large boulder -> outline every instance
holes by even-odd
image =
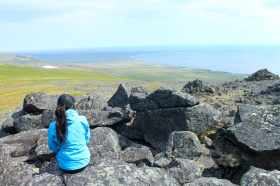
[[[197,105],[199,104],[199,99],[188,94],[185,94],[177,91],[173,89],[171,89],[167,87],[162,87],[148,95],[146,98],[152,101],[157,104],[160,108],[168,108],[187,107]]]
[[[194,159],[196,159],[201,155],[203,150],[199,140],[197,136],[193,133],[189,131],[176,131],[172,133],[171,133],[168,140],[166,147],[166,155],[168,156],[172,156],[172,158]]]
[[[271,154],[280,152],[280,145],[279,141],[280,131],[280,106],[268,106],[262,105],[260,106],[242,105],[238,107],[238,111],[235,120],[235,124],[227,129],[227,137],[235,143],[244,148],[254,153],[259,154],[267,154],[267,153]]]
[[[274,74],[270,72],[266,69],[261,69],[263,70],[260,70],[256,72],[249,76],[250,77],[245,78],[245,81],[257,81],[268,80],[272,80],[279,79],[279,76]]]
[[[10,116],[9,115],[7,119],[6,119],[2,125],[2,128],[3,132],[11,133],[12,134],[17,133],[16,129],[14,125],[14,121],[19,118],[23,115],[27,114],[26,113],[23,109],[23,105],[21,105],[17,107]]]
[[[280,171],[276,170],[272,171],[269,171],[254,167],[250,167],[249,171],[243,175],[241,180],[240,185],[244,186],[247,185],[264,185],[262,186],[269,185],[280,185]]]
[[[134,92],[136,93],[132,93],[129,98],[130,105],[133,110],[143,112],[149,110],[151,110],[159,108],[159,105],[158,105],[153,101],[149,99],[146,98],[147,95],[143,93]]]
[[[116,92],[110,99],[108,102],[108,105],[111,107],[121,107],[121,108],[127,105],[128,103],[129,105],[129,97],[131,93],[127,86],[122,84],[120,84]]]
[[[95,162],[101,159],[118,159],[120,158],[121,146],[120,148],[118,137],[116,132],[110,128],[104,127],[97,127],[99,128],[91,129],[90,131],[91,137],[90,135],[90,140],[88,144],[91,154],[91,162]]]
[[[126,162],[130,163],[134,163],[138,165],[140,164],[140,165],[144,163],[144,164],[151,165],[149,166],[153,165],[154,161],[153,155],[151,151],[150,151],[148,147],[142,146],[138,146],[140,147],[129,147],[122,151],[121,154],[121,159]]]
[[[149,185],[174,186],[179,185],[177,181],[172,177],[167,174],[167,172],[159,168],[141,167],[132,166],[127,164],[116,164],[106,165],[106,163],[98,166],[88,166],[85,170],[80,173],[74,174],[65,174],[65,184],[69,186],[80,185],[132,185],[136,186]]]
[[[107,107],[105,109],[100,111],[86,110],[77,110],[78,113],[86,117],[89,123],[90,127],[98,127],[109,126],[127,122],[131,120],[135,113],[136,112],[132,111],[129,107],[127,107],[124,109],[116,107],[115,108]]]
[[[44,128],[44,127],[41,122],[42,115],[27,114],[22,116],[21,116],[14,121],[13,123],[15,127],[17,132],[27,131],[29,130],[40,129]]]
[[[178,131],[190,131],[198,135],[204,131],[210,126],[211,126],[218,117],[220,117],[220,112],[213,108],[201,102],[199,105],[188,107],[170,108],[162,109],[158,109],[142,112],[136,112],[136,118],[131,126],[141,131],[144,135],[145,140],[151,144],[155,149],[160,150],[165,150],[165,146],[167,142],[169,136],[171,132]]]
[[[36,175],[29,180],[24,186],[64,186],[65,184],[63,182],[63,178],[52,174],[47,173],[43,173],[43,174]]]
[[[224,179],[220,179],[213,177],[202,177],[197,179],[193,182],[191,183],[187,183],[183,185],[185,186],[237,186],[237,185],[232,183],[228,180]]]
[[[202,173],[201,169],[198,164],[194,161],[185,159],[178,158],[173,160],[172,161],[167,167],[167,172],[168,170],[169,175],[173,176],[180,184],[189,183],[187,182],[192,182],[200,177],[201,177]]]
[[[36,93],[28,94],[24,99],[23,108],[26,112],[33,113],[40,113],[44,111],[44,110],[55,109],[55,108],[57,104],[58,95],[51,95],[44,93],[38,92],[34,92]]]

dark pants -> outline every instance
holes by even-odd
[[[60,168],[63,172],[69,174],[73,174],[78,173],[84,170],[88,165],[86,165],[86,166],[80,169],[74,170],[67,170]]]

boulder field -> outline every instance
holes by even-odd
[[[75,97],[77,110],[79,114],[86,116],[90,125],[91,138],[88,145],[91,153],[91,161],[88,167],[80,173],[74,174],[67,174],[62,172],[57,165],[56,156],[47,146],[47,133],[49,124],[56,119],[54,113],[58,96],[41,93],[28,94],[21,105],[3,122],[0,140],[0,185],[164,185],[182,185],[186,186],[207,185],[280,185],[280,106],[278,102],[280,94],[278,76],[269,74],[268,70],[261,70],[242,81],[228,82],[221,85],[205,85],[199,80],[187,83],[181,91],[166,87],[162,87],[152,92],[147,90],[143,87],[131,87],[121,84],[113,96],[105,103],[91,95],[83,97]],[[217,96],[237,89],[242,90],[242,94],[234,96],[223,102],[216,103],[203,98]],[[232,107],[225,107],[230,103]]]

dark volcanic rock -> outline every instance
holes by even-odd
[[[268,185],[275,186],[280,185],[280,171],[276,170],[272,171],[268,171],[261,169],[253,167],[250,167],[250,170],[246,173],[243,176],[241,180],[240,185],[264,185],[262,186]]]
[[[121,108],[125,106],[129,103],[129,97],[131,93],[129,90],[125,85],[121,84],[120,84],[116,92],[108,102],[108,105],[111,107],[121,107]]]
[[[134,163],[138,165],[140,164],[140,165],[144,163],[144,164],[151,165],[149,166],[153,165],[154,161],[153,155],[149,149],[150,148],[142,146],[140,147],[129,147],[122,151],[121,154],[121,159],[126,162],[130,163]]]
[[[194,181],[195,182],[184,184],[184,186],[237,186],[237,185],[232,183],[228,180],[224,179],[218,179],[214,177],[201,177],[203,178],[199,178]]]
[[[127,122],[131,120],[135,113],[135,111],[133,111],[128,107],[127,106],[125,110],[117,107],[113,108],[109,107],[106,107],[106,110],[99,111],[87,110],[77,110],[78,113],[86,117],[89,123],[90,127],[109,126],[113,125]]]
[[[201,177],[202,173],[202,172],[199,166],[196,162],[192,160],[183,159],[177,158],[179,159],[175,159],[168,165],[167,170],[169,174],[170,175],[174,177],[180,184],[183,184],[188,182],[192,182],[198,178]]]
[[[183,87],[182,92],[191,93],[195,92],[195,89],[202,88],[203,86],[203,82],[200,80],[197,79],[191,82],[189,82]]]
[[[23,109],[23,105],[21,105],[17,107],[13,112],[13,114],[12,114],[6,119],[2,125],[2,130],[5,132],[10,133],[12,134],[17,133],[16,128],[14,126],[14,121],[19,118],[23,115],[24,115],[27,113],[21,109]]]
[[[159,108],[159,107],[155,102],[151,100],[146,98],[146,94],[135,92],[137,93],[132,93],[129,98],[131,108],[136,111],[140,111],[143,112],[149,110],[151,110]]]
[[[238,111],[235,120],[235,125],[227,129],[227,137],[235,143],[255,153],[260,154],[280,152],[280,145],[279,141],[280,129],[280,106],[264,106],[266,105],[259,106],[243,105],[238,107]]]
[[[18,118],[14,121],[14,125],[16,129],[17,132],[28,131],[28,130],[41,129],[45,127],[41,124],[41,119],[42,115],[40,115],[26,114],[28,115],[24,115]]]
[[[245,81],[257,81],[268,80],[272,80],[279,79],[279,76],[274,74],[270,72],[266,69],[261,69],[263,70],[260,70],[254,73],[250,76],[247,78],[245,78]]]
[[[168,140],[166,148],[166,154],[167,156],[171,156],[174,158],[193,159],[197,159],[202,153],[202,147],[198,138],[195,134],[189,131],[176,131],[172,133],[171,133]]]
[[[185,93],[177,92],[176,90],[168,88],[169,87],[161,87],[161,88],[148,95],[146,98],[153,101],[155,103],[161,108],[168,108],[187,107],[197,105],[199,104],[199,99],[190,95]]]
[[[33,113],[40,113],[45,110],[54,109],[56,108],[58,96],[56,95],[49,95],[45,93],[38,92],[34,92],[36,93],[28,94],[24,99],[23,108],[26,112]]]
[[[42,112],[41,123],[41,124],[44,128],[48,128],[51,122],[55,121],[56,120],[55,111],[56,110],[46,110]]]
[[[99,128],[91,129],[90,131],[91,135],[90,140],[88,144],[91,154],[91,161],[95,162],[101,159],[119,159],[121,150],[121,148],[119,144],[117,133],[113,130],[109,128],[105,127],[97,127]]]
[[[115,165],[103,166],[102,164],[99,166],[90,166],[86,168],[83,172],[76,174],[66,174],[65,179],[65,184],[69,186],[84,185],[131,185],[136,186],[151,185],[172,186],[179,185],[177,181],[172,177],[168,175],[165,171],[159,168],[142,167],[138,168],[135,166],[123,165]]]
[[[75,105],[75,109],[78,110],[93,110],[97,111],[101,110],[106,106],[105,101],[106,100],[104,100],[100,97],[94,96],[91,94],[88,95],[88,96],[82,99]]]
[[[213,108],[203,103],[199,103],[201,104],[195,106],[189,107],[184,107],[164,109],[158,109],[150,111],[142,112],[137,112],[136,117],[132,125],[135,128],[139,129],[144,135],[145,140],[149,143],[155,148],[159,150],[165,150],[165,146],[168,138],[170,134],[174,131],[190,131],[198,135],[208,128],[209,126],[213,124],[216,119],[220,116],[220,112]]]

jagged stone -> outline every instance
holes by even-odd
[[[240,185],[244,186],[247,185],[269,185],[273,186],[280,185],[280,171],[276,170],[272,171],[268,171],[258,168],[254,167],[250,167],[250,170],[246,173],[243,176],[241,180]]]
[[[260,70],[254,73],[247,78],[245,78],[245,81],[257,81],[268,80],[272,80],[279,79],[279,76],[274,74],[270,72],[266,69],[261,69],[263,70]]]
[[[48,128],[51,122],[52,122],[56,120],[55,111],[56,110],[46,110],[42,112],[41,120],[41,124],[44,128]]]
[[[135,92],[137,93],[132,93],[129,98],[130,105],[133,110],[143,112],[149,110],[151,110],[159,108],[159,107],[156,103],[151,100],[146,98],[147,95],[146,94]]]
[[[121,150],[121,148],[119,144],[118,137],[116,132],[110,128],[104,127],[97,127],[99,128],[91,129],[90,132],[91,136],[88,145],[89,148],[91,153],[91,161],[97,161],[101,159],[119,159]]]
[[[173,160],[172,161],[167,167],[168,174],[174,177],[180,184],[189,183],[187,182],[192,182],[202,176],[202,172],[198,164],[194,161],[185,159],[178,158]]]
[[[16,129],[17,132],[27,131],[29,130],[40,129],[44,128],[44,127],[41,122],[42,115],[38,115],[29,114],[21,116],[14,121],[14,125]]]
[[[141,167],[139,168],[135,166],[123,165],[114,165],[106,166],[99,165],[101,166],[88,166],[85,170],[80,173],[74,174],[67,174],[65,177],[65,182],[67,186],[82,185],[129,185],[139,186],[148,185],[174,186],[179,185],[177,181],[172,177],[168,175],[165,171],[159,168]]]
[[[26,112],[33,113],[42,113],[44,110],[55,109],[57,102],[58,96],[56,95],[51,95],[44,93],[38,92],[34,92],[36,93],[28,94],[24,99],[23,108]]]
[[[112,129],[113,129],[119,134],[130,139],[135,140],[143,140],[144,138],[143,134],[138,130],[134,128],[129,125],[116,125],[118,126],[113,126]]]
[[[238,111],[235,120],[235,124],[227,129],[227,137],[235,143],[244,148],[254,153],[261,154],[280,152],[280,145],[279,141],[280,129],[280,106],[266,106],[264,105],[260,106],[242,105],[238,107]]]
[[[23,109],[23,105],[21,105],[17,107],[10,116],[6,119],[2,125],[2,128],[3,132],[7,132],[8,133],[13,134],[17,133],[16,129],[14,125],[14,121],[19,118],[23,115],[27,114],[26,113]]]
[[[129,105],[129,97],[131,93],[127,87],[125,85],[121,84],[120,84],[116,92],[108,102],[108,105],[111,107],[121,107],[121,108],[127,105],[128,103]]]
[[[203,103],[199,103],[201,104],[194,106],[190,107],[186,107],[163,109],[158,109],[150,111],[136,113],[136,118],[131,126],[142,132],[146,141],[152,145],[155,149],[160,150],[165,150],[165,146],[167,142],[169,136],[171,132],[178,131],[190,131],[198,135],[207,129],[211,125],[215,122],[214,121],[220,117],[220,112],[213,108]]]
[[[129,163],[134,163],[138,165],[145,164],[149,165],[149,166],[153,165],[154,162],[154,158],[152,152],[146,147],[142,146],[140,147],[129,147],[122,151],[121,154],[121,160],[122,160]]]
[[[166,155],[168,156],[172,156],[172,158],[176,158],[191,159],[197,159],[202,153],[202,147],[198,138],[195,134],[189,131],[175,131],[170,134],[166,147]]]
[[[103,109],[106,105],[104,100],[100,97],[93,96],[92,94],[88,94],[87,97],[86,97],[82,99],[75,105],[75,109],[78,110],[90,110],[99,111]]]
[[[228,180],[224,179],[220,179],[213,177],[206,177],[204,178],[199,178],[194,181],[195,182],[185,184],[182,186],[237,186],[237,185],[232,183]]]
[[[193,106],[199,104],[199,99],[188,94],[179,92],[173,89],[171,89],[167,87],[162,87],[148,95],[146,98],[153,101],[155,103],[161,108],[168,108],[187,107]]]
[[[42,161],[50,161],[52,157],[54,157],[56,154],[51,151],[48,146],[48,138],[47,133],[43,133],[45,134],[42,134],[37,142],[37,146],[35,150],[36,154],[38,159]]]
[[[171,158],[162,157],[160,158],[154,162],[154,166],[156,167],[165,168],[170,164],[171,160],[172,162]]]
[[[57,161],[57,157],[52,157],[49,163],[48,161],[44,162],[44,163],[41,167],[39,171],[41,175],[43,173],[48,173],[53,175],[60,176],[64,173],[62,171],[59,167]]]

